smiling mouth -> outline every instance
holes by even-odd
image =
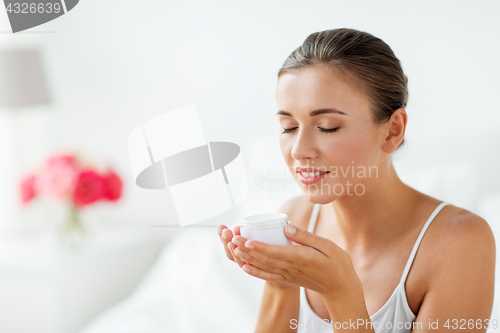
[[[328,173],[330,172],[328,171],[324,172],[297,172],[297,173],[302,175],[305,178],[311,178],[316,177],[323,174]]]

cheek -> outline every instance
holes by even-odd
[[[279,138],[279,144],[282,155],[285,161],[288,165],[293,165],[294,161],[291,155],[291,152],[293,148],[293,140],[287,139],[284,135],[280,135]]]
[[[367,167],[375,163],[374,154],[376,149],[377,141],[373,134],[373,130],[367,128],[354,131],[346,132],[341,136],[323,141],[323,153],[333,165],[346,167],[351,166],[363,166]]]
[[[284,158],[287,159],[290,152],[290,150],[288,146],[287,140],[284,140],[281,135],[278,137],[278,141],[279,143],[280,149]]]
[[[281,150],[285,157],[290,155],[295,143],[295,134],[291,135],[287,134],[280,134],[278,138],[279,138],[279,143]]]

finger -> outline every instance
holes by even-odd
[[[236,247],[233,252],[234,256],[235,254],[235,259],[237,258],[242,261],[243,261],[244,264],[250,264],[264,271],[271,273],[280,274],[286,276],[288,275],[288,273],[285,269],[281,269],[274,265],[265,264],[257,260],[249,254],[244,251],[239,248],[241,247]],[[230,246],[233,243],[229,243]]]
[[[231,241],[232,244],[238,245],[240,250],[237,254],[245,261],[263,270],[275,273],[283,273],[283,271],[290,267],[291,261],[273,258],[269,256],[258,251],[253,250],[245,245],[247,240],[243,237],[239,236],[235,236]],[[262,243],[265,245],[269,245],[270,244]]]
[[[217,229],[219,236],[221,236],[222,231],[228,227],[222,224],[220,225],[219,225]]]
[[[230,249],[231,253],[233,256],[235,262],[241,267],[245,264],[245,263],[240,256],[239,256],[236,254],[241,252],[238,248],[237,246],[230,242],[228,244],[228,248]]]
[[[261,258],[264,256],[273,259],[281,261],[294,262],[296,258],[299,251],[299,247],[295,246],[287,245],[278,245],[261,242],[254,240],[248,240],[240,236],[235,236],[231,241],[236,245],[240,244],[241,248],[256,258]]]
[[[326,238],[316,235],[306,230],[290,224],[285,227],[285,235],[291,240],[296,243],[308,246],[313,248],[328,256],[332,255],[333,249],[332,244],[336,244],[330,240]]]
[[[241,236],[240,226],[238,225],[233,228],[233,232],[235,236]]]
[[[221,233],[221,239],[226,255],[230,260],[234,261],[234,257],[227,245],[230,241],[233,236],[232,237],[232,233],[229,229],[225,228],[227,229],[223,229]]]
[[[286,281],[286,279],[283,275],[274,273],[271,273],[260,269],[250,264],[245,264],[242,268],[242,270],[248,274],[258,278],[261,279],[268,281]]]
[[[234,236],[232,232],[229,228],[227,228],[222,230],[221,235],[222,241],[226,243],[231,241],[231,240]]]
[[[242,260],[241,256],[239,256],[237,254],[240,250],[237,245],[236,245],[231,241],[235,238],[233,237],[229,243],[228,241],[228,247],[230,250],[234,258],[235,262],[237,262],[240,267],[244,265],[246,263]],[[242,254],[242,252],[241,251],[240,255]]]

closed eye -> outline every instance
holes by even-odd
[[[336,132],[341,127],[337,127],[332,129],[326,129],[318,127],[318,128],[321,132],[328,133]],[[294,128],[288,129],[284,129],[283,133],[282,134],[290,133],[291,132],[298,128],[296,127]]]

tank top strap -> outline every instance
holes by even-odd
[[[440,212],[440,210],[448,204],[447,202],[441,202],[434,210],[424,225],[414,245],[407,262],[401,278],[400,283],[405,283],[408,274],[419,246],[422,239],[426,231],[430,224],[434,219],[436,215]]]
[[[315,227],[321,206],[321,204],[315,204],[313,208],[312,212],[308,226],[308,228],[307,230],[312,233],[314,232]]]

